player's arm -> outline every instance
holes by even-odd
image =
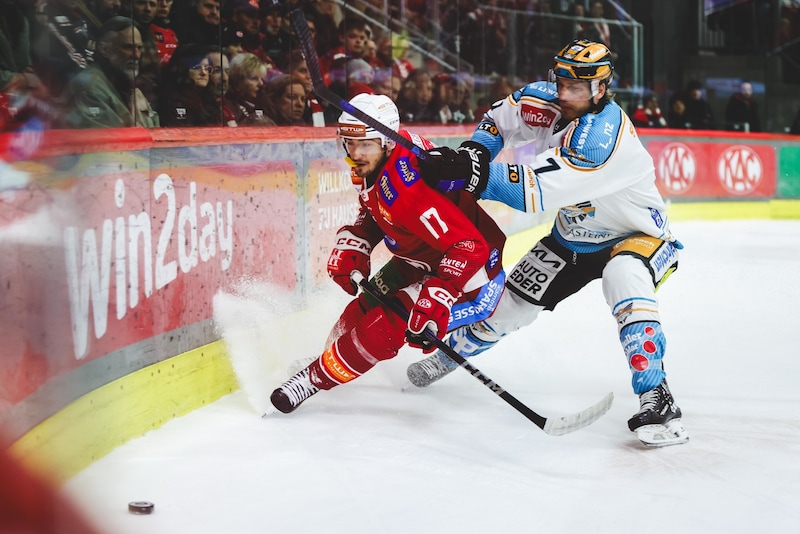
[[[494,103],[477,126],[470,140],[463,143],[457,148],[440,147],[427,152],[425,160],[420,162],[420,169],[423,177],[429,185],[440,191],[464,190],[479,196],[487,185],[489,164],[505,146],[512,147],[535,144],[545,147],[550,146],[554,125],[561,117],[560,107],[556,103],[557,96],[545,83],[535,82]]]
[[[413,187],[426,192],[413,204],[416,208],[408,211],[417,219],[407,219],[407,228],[429,246],[443,253],[438,265],[433,266],[434,276],[426,280],[414,305],[410,311],[408,326],[409,333],[408,341],[411,346],[419,347],[429,353],[434,347],[424,333],[427,328],[441,338],[446,334],[452,306],[464,293],[489,282],[484,268],[489,256],[489,245],[472,222],[453,202],[432,190],[421,181]]]
[[[330,277],[349,294],[356,295],[358,288],[351,279],[352,271],[358,271],[365,277],[369,277],[371,269],[370,257],[372,249],[382,239],[384,234],[362,202],[356,221],[351,225],[346,225],[339,229],[336,235],[334,247],[328,259],[327,270]]]

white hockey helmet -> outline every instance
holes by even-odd
[[[350,104],[395,131],[399,131],[400,121],[398,109],[392,100],[387,95],[381,95],[362,93],[350,99]],[[338,120],[338,136],[344,139],[381,139],[381,145],[385,146],[387,138],[370,126],[357,119],[348,113],[343,111]]]

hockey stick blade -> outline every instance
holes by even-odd
[[[314,45],[313,38],[308,27],[307,21],[302,10],[298,8],[293,10],[290,14],[290,20],[296,34],[304,56],[311,79],[314,93],[319,97],[340,110],[348,113],[357,119],[370,126],[389,139],[410,151],[420,159],[426,159],[423,151],[411,141],[351,104],[329,89],[324,82],[317,54]]]
[[[545,418],[524,404],[468,362],[445,342],[427,328],[424,333],[428,340],[452,360],[467,371],[520,413],[549,435],[558,436],[570,433],[590,425],[609,410],[613,402],[613,393],[610,393],[598,403],[577,413],[558,418]],[[389,300],[379,291],[358,271],[353,271],[350,278],[363,290],[397,315],[407,321],[409,315],[398,303]]]

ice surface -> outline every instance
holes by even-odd
[[[108,533],[490,533],[736,533],[800,532],[800,361],[797,338],[800,327],[800,221],[676,222],[672,228],[684,244],[679,269],[660,291],[662,321],[668,341],[666,370],[691,438],[688,444],[660,449],[643,448],[626,427],[626,421],[639,407],[613,323],[597,281],[472,363],[530,407],[546,416],[564,415],[587,407],[611,391],[617,396],[611,411],[589,428],[561,437],[549,437],[461,369],[426,390],[417,390],[405,380],[405,367],[420,354],[408,348],[351,384],[314,396],[292,415],[274,413],[262,419],[246,393],[241,390],[121,447],[68,481],[65,488]],[[266,382],[283,379],[275,369],[320,350],[346,296],[332,291],[323,316],[297,314],[295,323],[253,320],[251,327],[229,332],[242,356],[264,357],[259,368]],[[131,500],[154,501],[155,513],[136,517],[126,511]],[[262,341],[277,324],[286,333],[265,349]],[[256,299],[239,296],[242,307],[257,311],[266,307]],[[265,384],[264,397],[274,384]]]

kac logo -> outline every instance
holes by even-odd
[[[735,195],[745,195],[751,193],[758,187],[763,175],[763,165],[758,155],[752,148],[742,145],[728,147],[720,156],[717,163],[718,180],[724,189]]]
[[[659,156],[657,168],[659,181],[660,180],[667,192],[678,195],[684,194],[690,189],[696,178],[697,166],[694,155],[691,150],[687,145],[680,143],[669,143],[664,148]]]

